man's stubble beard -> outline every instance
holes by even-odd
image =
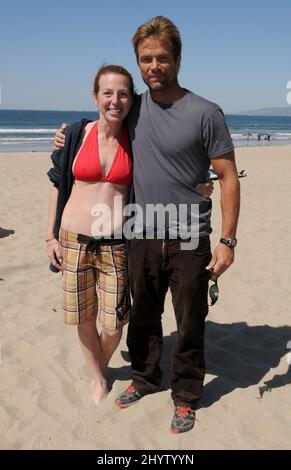
[[[168,81],[164,83],[159,83],[158,86],[152,86],[150,82],[143,78],[144,83],[145,83],[150,91],[157,92],[165,91],[169,89],[175,84],[176,80]]]

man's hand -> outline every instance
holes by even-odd
[[[216,247],[212,255],[212,258],[206,269],[212,271],[211,280],[215,280],[222,274],[230,267],[234,260],[234,250],[231,248],[221,243],[219,243]]]
[[[214,184],[212,180],[208,180],[206,183],[202,183],[197,185],[195,189],[199,191],[204,197],[209,198],[210,198],[213,192],[214,188]]]
[[[234,238],[236,235],[236,231],[238,219],[240,202],[240,197],[239,182],[235,163],[234,152],[233,151],[215,158],[212,161],[213,168],[218,176],[221,189],[221,207],[222,215],[221,238]],[[226,271],[234,261],[234,250],[224,244],[220,243],[216,246],[210,262],[206,269],[213,271],[212,274],[212,279],[214,280]]]
[[[63,123],[59,129],[57,129],[54,140],[54,145],[56,150],[58,150],[64,147],[65,141],[65,136],[64,131],[68,126],[69,128],[69,124],[65,123]]]

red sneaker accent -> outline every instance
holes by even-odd
[[[115,401],[115,405],[120,408],[123,409],[127,408],[132,405],[134,404],[143,397],[143,395],[135,389],[135,387],[131,384],[126,390],[119,395]]]
[[[196,418],[196,414],[194,408],[193,410],[190,406],[184,405],[176,406],[174,415],[172,420],[171,427],[171,432],[175,434],[186,432],[192,429],[194,426]]]

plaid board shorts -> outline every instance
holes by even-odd
[[[97,254],[86,251],[86,243],[78,243],[78,234],[61,228],[59,238],[63,260],[62,283],[62,297],[63,319],[66,324],[78,324],[98,314],[98,319],[101,326],[109,330],[116,330],[128,322],[130,310],[130,295],[127,270],[127,256],[126,245],[122,243],[117,245],[104,245],[100,246]]]

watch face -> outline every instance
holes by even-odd
[[[236,238],[230,239],[223,239],[223,238],[219,241],[222,243],[226,245],[231,248],[234,248],[237,244],[237,240]]]

